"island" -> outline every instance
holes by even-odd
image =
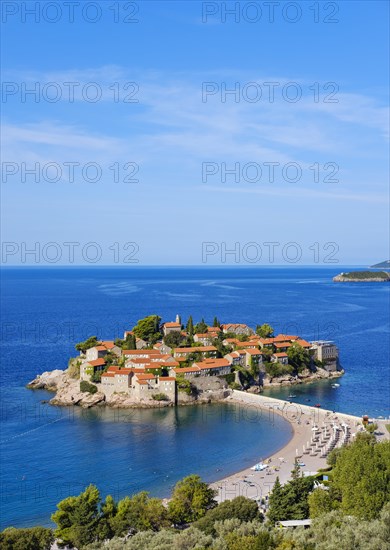
[[[221,324],[216,317],[210,326],[203,320],[194,325],[191,315],[185,325],[178,314],[173,321],[163,323],[159,315],[149,315],[130,330],[124,331],[123,337],[112,340],[100,340],[94,335],[74,346],[80,355],[69,359],[67,370],[56,369],[39,375],[26,386],[31,389],[43,389],[57,392],[49,404],[63,406],[77,405],[86,408],[103,405],[118,408],[174,406],[225,400],[236,390],[243,390],[250,393],[261,393],[265,387],[296,384],[341,376],[344,372],[339,363],[339,352],[334,342],[323,340],[309,342],[297,335],[275,334],[273,328],[268,324],[257,325],[255,330],[242,323],[229,323]]]
[[[342,273],[334,277],[333,280],[335,282],[390,282],[390,273],[383,271],[351,271],[353,272]]]

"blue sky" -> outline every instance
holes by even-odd
[[[276,2],[273,23],[265,2],[91,2],[91,10],[83,15],[80,6],[74,5],[74,21],[70,23],[66,5],[60,2],[57,14],[43,1],[34,15],[24,14],[22,4],[31,8],[37,3],[3,2],[3,78],[2,115],[3,153],[2,214],[3,264],[70,264],[68,242],[76,243],[74,263],[86,264],[85,245],[94,241],[102,253],[96,263],[128,264],[128,253],[141,264],[271,264],[268,243],[276,243],[273,264],[290,265],[293,257],[297,264],[326,264],[329,253],[341,264],[370,264],[388,258],[388,61],[389,41],[388,2]],[[223,20],[223,5],[240,10]],[[23,171],[38,165],[37,180]],[[24,255],[39,242],[38,255]],[[269,163],[274,163],[274,182],[269,177]],[[238,90],[237,95],[223,93],[224,88]],[[37,96],[23,93],[35,86]],[[69,163],[76,163],[72,182]],[[100,171],[100,181],[93,181],[95,170]],[[122,181],[132,174],[138,182]],[[224,168],[237,174],[224,176]],[[71,102],[70,86],[76,91]],[[224,249],[237,251],[224,256]],[[95,92],[102,95],[92,103]],[[91,22],[97,13],[101,20]]]

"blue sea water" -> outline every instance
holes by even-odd
[[[197,320],[212,321],[215,314],[222,322],[270,323],[277,332],[296,333],[307,339],[331,339],[336,341],[346,373],[335,390],[328,381],[294,387],[295,401],[303,403],[319,403],[324,407],[354,414],[389,415],[390,390],[389,357],[389,310],[390,286],[386,284],[352,283],[334,284],[331,277],[347,267],[331,268],[103,268],[5,269],[1,270],[2,284],[1,385],[2,403],[1,426],[1,527],[49,524],[56,502],[71,494],[77,494],[90,482],[96,483],[104,495],[110,493],[118,498],[142,490],[158,496],[168,496],[176,480],[194,472],[211,481],[243,468],[283,446],[291,435],[291,427],[283,419],[252,418],[230,405],[216,405],[160,410],[114,411],[102,409],[86,411],[75,408],[55,408],[41,402],[53,396],[49,392],[27,390],[24,385],[41,371],[66,367],[68,358],[75,354],[73,344],[93,334],[106,339],[120,336],[144,316],[157,312],[165,320],[173,320],[178,312],[184,321],[190,314]],[[292,388],[266,392],[271,396],[287,397]]]

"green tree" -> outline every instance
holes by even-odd
[[[135,350],[137,349],[136,344],[136,337],[134,334],[128,333],[127,332],[126,337],[122,342],[121,348],[123,349],[130,350]]]
[[[4,550],[49,550],[54,540],[53,533],[51,529],[38,526],[31,528],[18,529],[11,527],[6,529],[0,533],[0,548]]]
[[[89,485],[84,492],[77,496],[68,497],[56,505],[58,509],[51,517],[52,521],[58,525],[54,532],[56,538],[61,539],[64,544],[75,546],[79,548],[93,541],[96,537],[96,530],[100,519],[99,512],[100,495],[98,489],[93,485]]]
[[[99,341],[98,341],[96,336],[92,336],[83,342],[78,343],[75,345],[75,349],[84,353],[89,349],[99,344]]]
[[[159,339],[161,338],[161,333],[160,326],[161,318],[157,315],[152,315],[139,320],[137,324],[132,331],[136,337],[140,338],[151,344],[155,343]]]
[[[190,475],[177,483],[174,489],[173,494],[168,506],[168,511],[170,519],[176,524],[180,524],[192,522],[197,520],[204,516],[209,509],[213,508],[216,504],[215,497],[217,492],[209,487],[206,483],[202,482],[198,475]]]
[[[186,338],[178,331],[173,331],[169,333],[163,338],[165,344],[170,347],[173,348],[179,347],[181,345],[186,341]]]
[[[110,522],[114,533],[118,536],[122,536],[130,530],[141,531],[145,531],[149,530],[156,531],[165,526],[169,525],[167,517],[167,510],[163,505],[161,500],[156,498],[149,498],[147,492],[141,492],[131,497],[126,497],[118,502],[117,512],[114,518]]]
[[[216,535],[215,524],[216,521],[222,521],[227,519],[236,518],[244,522],[251,521],[255,519],[262,520],[263,518],[256,502],[243,496],[239,496],[230,501],[225,501],[218,505],[218,506],[207,511],[205,515],[194,524],[195,527],[206,533],[214,536]]]
[[[187,321],[186,330],[188,334],[188,335],[192,337],[194,333],[194,328],[193,319],[191,315]]]
[[[272,336],[274,332],[274,330],[269,324],[265,323],[264,324],[256,326],[256,334],[262,338],[267,338]]]
[[[291,346],[287,348],[288,362],[293,366],[296,372],[299,373],[310,366],[311,358],[309,352],[300,345],[295,342],[293,342]]]
[[[215,315],[213,322],[213,327],[221,328],[219,327],[221,326],[219,321],[217,317]]]
[[[112,496],[108,494],[104,502],[101,506],[101,511],[100,518],[97,530],[97,538],[100,540],[104,540],[112,538],[114,535],[114,531],[112,527],[112,519],[116,516],[117,510],[117,506]]]
[[[305,519],[309,517],[309,513],[308,496],[313,489],[314,481],[312,477],[297,477],[298,473],[294,468],[293,472],[295,477],[281,487],[279,480],[275,482],[274,487],[269,499],[270,509],[267,518],[273,523],[277,521],[299,519]]]
[[[97,392],[98,390],[97,386],[87,381],[83,380],[81,381],[80,382],[80,391],[84,393],[89,393],[93,394]]]
[[[199,334],[200,333],[202,334],[207,332],[207,329],[208,327],[203,318],[202,318],[201,322],[195,325],[194,329],[195,333]]]
[[[346,514],[350,514],[360,518],[372,519],[377,517],[384,505],[388,501],[390,492],[390,441],[375,443],[375,437],[366,433],[358,434],[353,443],[344,448],[338,457],[332,472],[332,485],[341,492],[341,510]]]
[[[332,499],[329,491],[319,488],[313,491],[308,497],[309,511],[310,518],[315,518],[332,511],[333,507],[332,503]]]

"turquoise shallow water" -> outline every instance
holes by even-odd
[[[271,425],[267,419],[239,418],[223,405],[151,411],[129,411],[117,414],[106,410],[86,411],[53,408],[40,402],[52,396],[46,392],[30,392],[23,386],[39,372],[65,367],[69,356],[74,354],[74,343],[92,334],[106,338],[119,336],[140,318],[157,312],[166,320],[172,320],[178,312],[185,319],[189,314],[210,321],[215,314],[224,322],[243,321],[253,326],[258,322],[270,322],[277,332],[298,333],[307,339],[333,339],[338,344],[346,374],[339,382],[341,388],[333,389],[328,381],[293,388],[295,400],[355,414],[389,415],[389,284],[333,284],[330,277],[346,268],[304,268],[300,269],[166,268],[108,269],[7,269],[2,271],[2,297],[3,311],[1,345],[2,368],[1,461],[1,526],[47,524],[57,501],[70,494],[76,494],[89,482],[97,483],[103,494],[111,492],[118,497],[143,489],[159,496],[166,496],[175,482],[188,473],[195,472],[210,481],[247,466],[280,448],[290,437],[290,426],[280,419]],[[287,397],[289,389],[269,392],[272,396]]]

